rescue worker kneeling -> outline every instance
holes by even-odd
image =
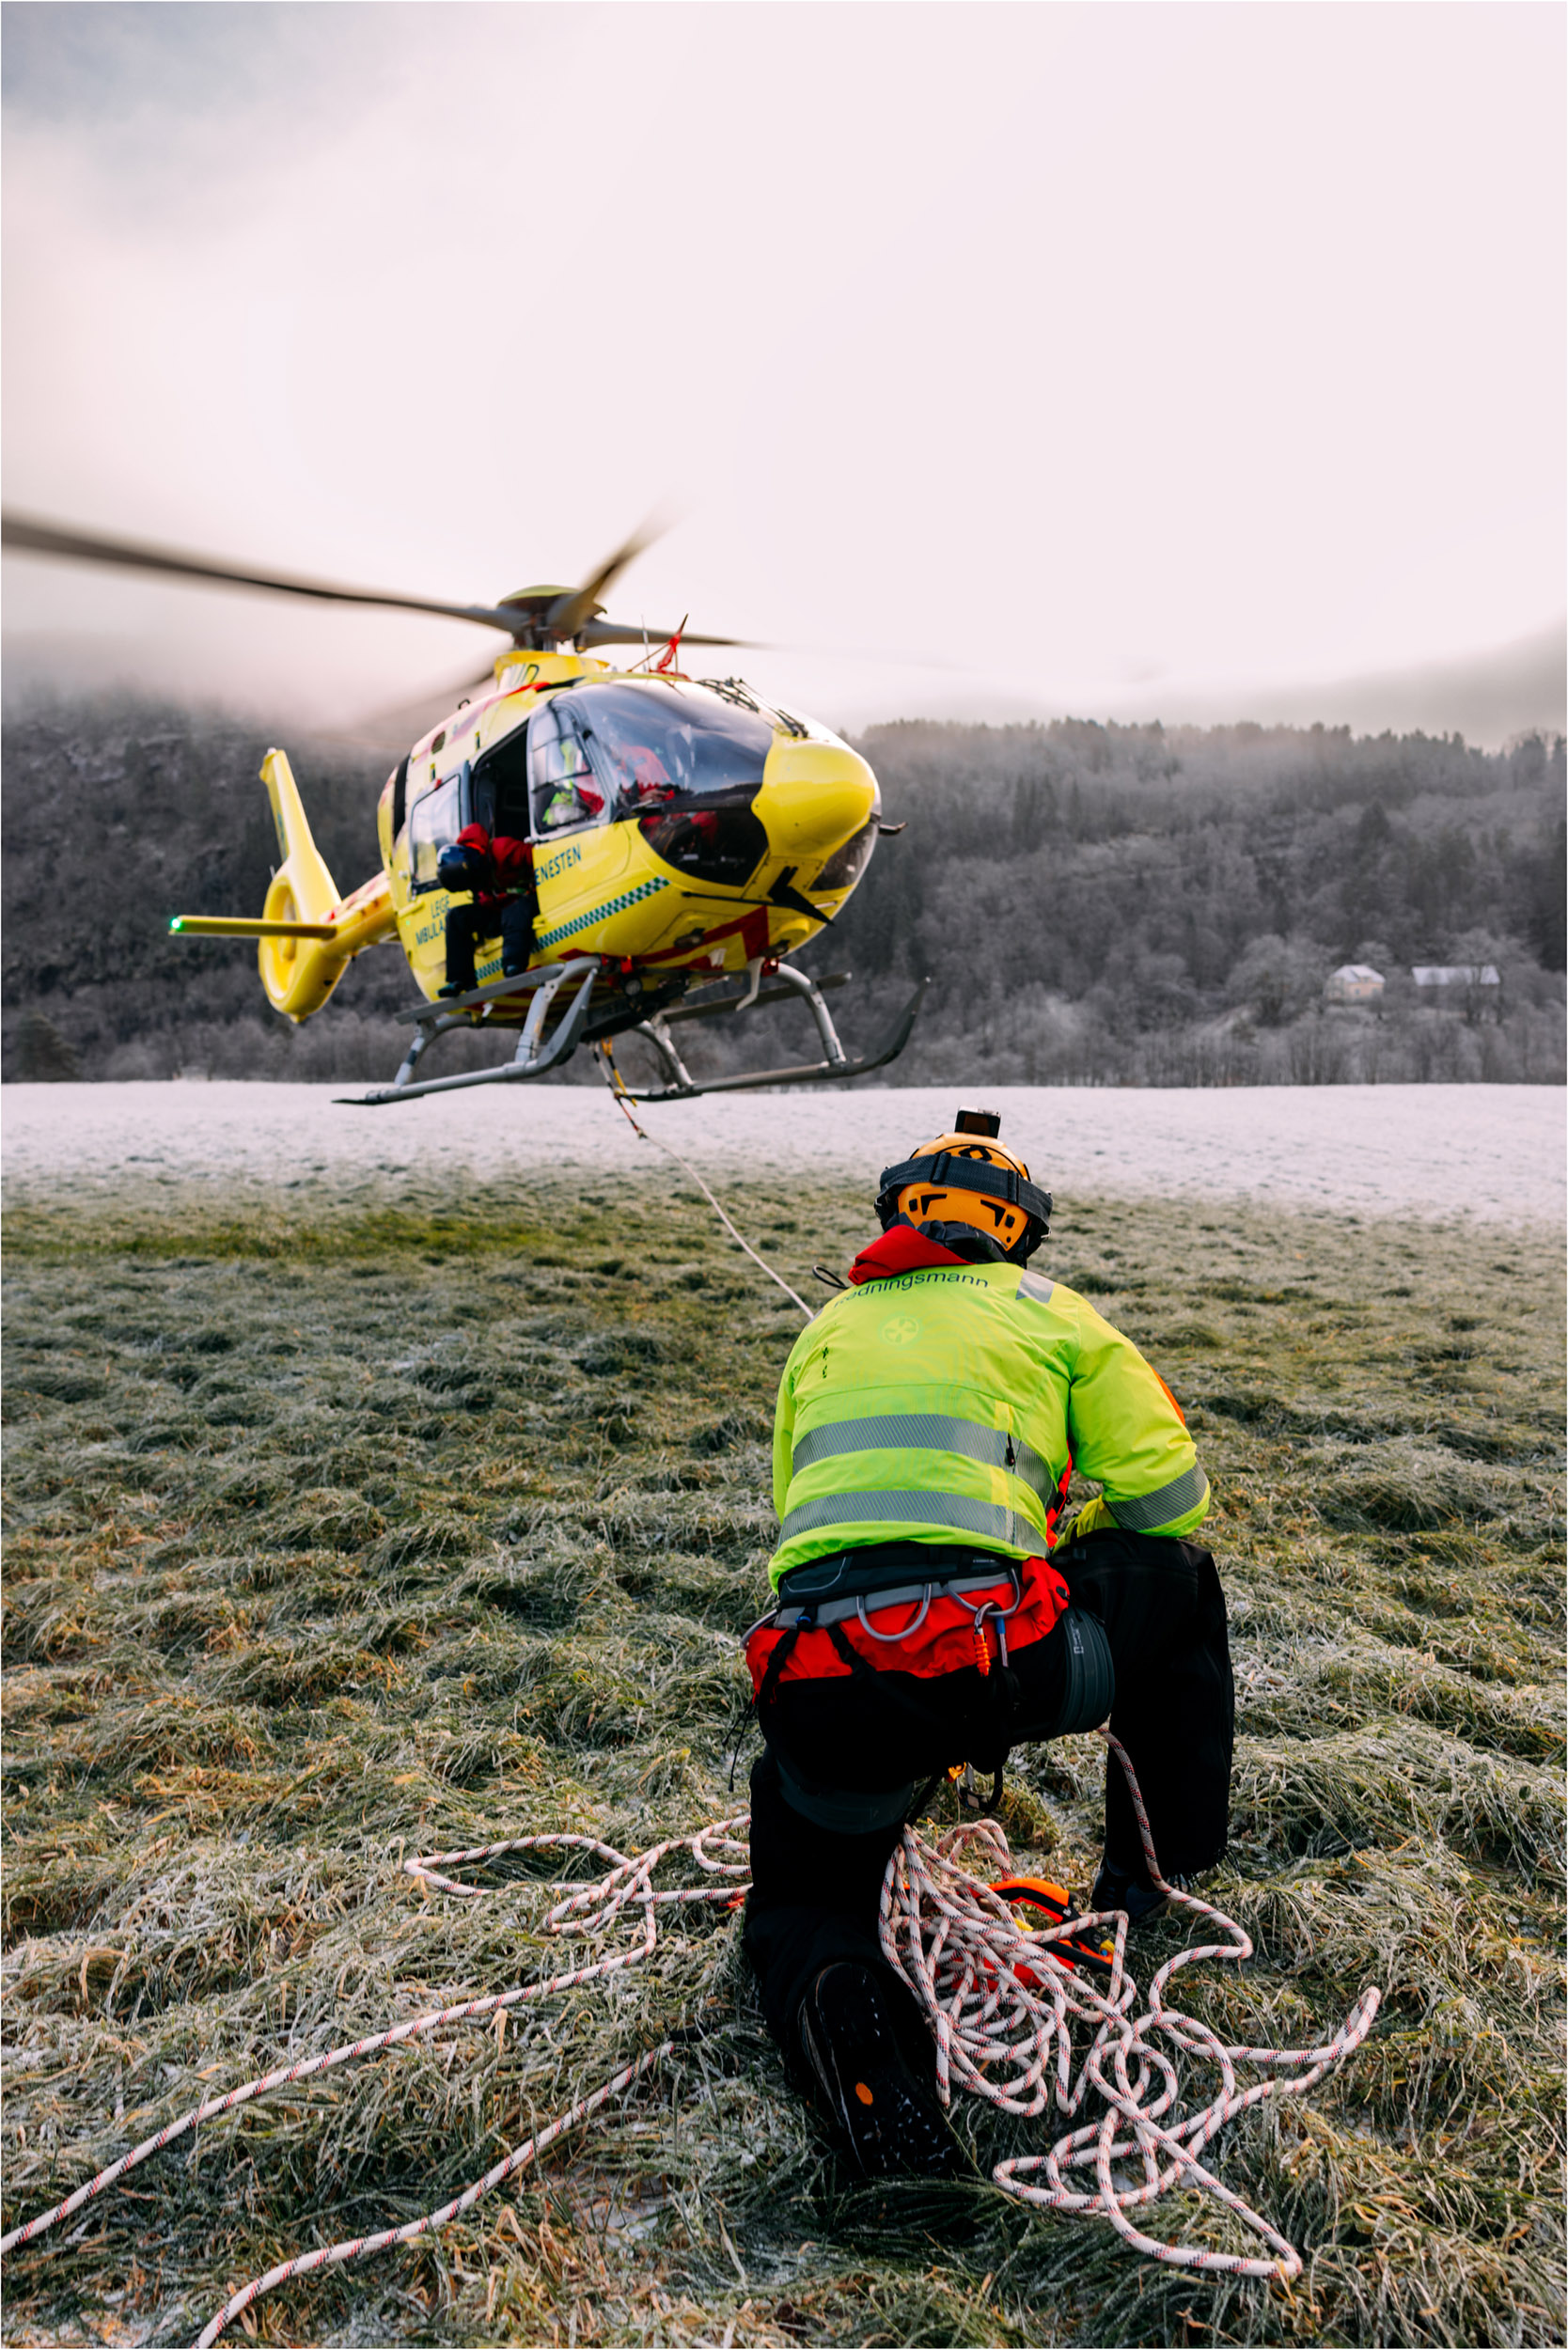
[[[1208,1487],[1176,1402],[1135,1347],[1074,1292],[1026,1269],[1047,1228],[1052,1200],[994,1139],[1000,1122],[987,1112],[960,1112],[958,1127],[884,1173],[877,1205],[884,1234],[855,1261],[848,1289],[809,1324],[789,1357],[776,1403],[774,1481],[782,1539],[769,1569],[778,1605],[748,1636],[747,1655],[766,1751],[751,1771],[751,1890],[744,1935],[772,2031],[863,2171],[946,2173],[968,2168],[934,2095],[934,2045],[913,1997],[883,1957],[877,1930],[881,1888],[890,1853],[947,1767],[967,1762],[993,1778],[993,1805],[1011,1747],[1110,1723],[1137,1772],[1163,1873],[1184,1880],[1216,1863],[1225,1849],[1234,1710],[1224,1602],[1211,1555],[1185,1540],[1208,1510]],[[1104,1857],[1087,1906],[1147,1918],[1164,1904],[1149,1877],[1125,1783],[1110,1757]],[[1103,1485],[1058,1546],[1055,1532],[1074,1466]]]

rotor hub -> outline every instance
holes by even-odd
[[[576,634],[564,634],[555,616],[573,600],[576,591],[568,587],[543,585],[512,591],[499,600],[498,609],[516,610],[520,619],[512,639],[516,649],[533,651],[551,651],[558,646],[574,643]],[[585,612],[579,610],[577,625],[603,613],[604,606],[596,603]]]

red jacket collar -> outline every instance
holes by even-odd
[[[850,1269],[848,1278],[853,1285],[938,1266],[961,1265],[966,1261],[951,1250],[927,1238],[923,1233],[907,1225],[894,1225],[857,1256]]]

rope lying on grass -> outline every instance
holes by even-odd
[[[962,1825],[930,1847],[906,1827],[885,1879],[881,1903],[882,1948],[919,2000],[936,2039],[938,2094],[948,2104],[953,2082],[1008,2112],[1029,2117],[1044,2111],[1053,2092],[1062,2113],[1075,2114],[1092,2087],[1105,2110],[1039,2154],[1013,2157],[996,2166],[994,2183],[1018,2200],[1077,2216],[1106,2217],[1136,2249],[1165,2264],[1260,2278],[1298,2276],[1303,2261],[1291,2244],[1198,2160],[1199,2153],[1238,2114],[1276,2094],[1303,2094],[1365,2039],[1379,2006],[1380,1991],[1367,1988],[1331,2041],[1308,2050],[1227,2045],[1205,2025],[1164,2002],[1176,1971],[1209,1957],[1242,1962],[1254,1951],[1246,1931],[1215,1907],[1169,1885],[1161,1874],[1136,1773],[1121,1742],[1102,1730],[1127,1780],[1151,1876],[1173,1904],[1222,1928],[1231,1938],[1178,1951],[1152,1978],[1142,2013],[1133,2013],[1137,1985],[1124,1970],[1125,1912],[1094,1912],[1045,1933],[1022,1935],[1005,1903],[956,1861],[964,1845],[978,1843],[999,1874],[1011,1866],[1005,1837],[991,1819]],[[1178,2186],[1200,2188],[1215,2197],[1275,2252],[1265,2260],[1165,2242],[1140,2232],[1125,2215]],[[1048,1946],[1095,1922],[1115,1925],[1111,1981],[1103,1996],[1082,1976],[1043,1957]],[[1221,2087],[1207,2106],[1162,2127],[1178,2100],[1179,2079],[1171,2059],[1152,2044],[1156,2035],[1219,2069]],[[1074,2078],[1071,2029],[1075,2021],[1094,2029],[1092,2041]],[[1278,2069],[1277,2076],[1239,2088],[1237,2064]],[[1137,2159],[1143,2170],[1142,2186],[1119,2184],[1112,2167]],[[1083,2193],[1066,2184],[1063,2170],[1093,2170],[1097,2186]],[[1048,2186],[1026,2180],[1043,2170]]]
[[[956,1855],[978,1841],[988,1864],[1011,1865],[1005,1838],[991,1820],[961,1825],[931,1845],[907,1827],[888,1865],[880,1905],[883,1950],[920,2001],[935,2035],[938,2092],[948,2102],[953,2082],[1006,2111],[1033,2117],[1054,2100],[1071,2117],[1092,2087],[1105,2109],[1043,2152],[997,2164],[995,2184],[1019,2200],[1078,2216],[1105,2217],[1141,2253],[1178,2265],[1290,2280],[1301,2272],[1300,2254],[1198,2159],[1202,2150],[1235,2115],[1275,2094],[1302,2094],[1367,2036],[1381,1995],[1368,1988],[1328,2044],[1300,2050],[1229,2046],[1200,2022],[1164,2003],[1176,1970],[1211,1956],[1241,1963],[1254,1947],[1241,1926],[1161,1877],[1136,1776],[1120,1742],[1103,1731],[1126,1777],[1152,1875],[1173,1903],[1223,1928],[1231,1939],[1184,1950],[1159,1969],[1137,2015],[1137,1982],[1124,1969],[1125,1913],[1089,1913],[1044,1933],[1025,1932],[988,1885],[961,1868]],[[743,1813],[629,1857],[586,1834],[550,1833],[405,1860],[404,1871],[429,1887],[471,1899],[486,1890],[443,1873],[526,1851],[567,1848],[591,1852],[610,1865],[598,1881],[571,1888],[546,1915],[544,1930],[562,1935],[603,1934],[625,1912],[641,1909],[640,1931],[630,1946],[557,1975],[442,2009],[252,2080],[185,2113],[65,2199],[0,2240],[0,2256],[52,2229],[196,2124],[285,2086],[437,2029],[565,1991],[651,1958],[657,1947],[657,1906],[737,1901],[745,1869]],[[669,2039],[642,2055],[518,2147],[450,2202],[413,2222],[300,2254],[249,2281],[224,2305],[200,2335],[196,2350],[208,2350],[234,2317],[284,2280],[409,2242],[456,2217],[674,2051]],[[1206,2190],[1274,2250],[1266,2260],[1166,2242],[1140,2232],[1126,2216],[1178,2185]],[[1052,1945],[1097,1919],[1116,1923],[1111,1980],[1104,1994],[1055,1957]],[[1167,2123],[1178,2100],[1178,2074],[1154,2036],[1218,2068],[1221,2088],[1202,2109]],[[715,1884],[654,1890],[651,1875],[669,1854],[686,1851]],[[1092,2041],[1074,2077],[1072,2027],[1092,2028]],[[1066,2185],[1063,2170],[1093,2169],[1096,2187],[1084,2193]],[[1275,2068],[1275,2076],[1239,2088],[1238,2064]],[[1142,2185],[1119,2183],[1114,2165],[1140,2162]],[[1025,2174],[1043,2170],[1048,2185],[1027,2183]]]
[[[386,2049],[446,2025],[484,2016],[567,1990],[638,1963],[657,1948],[656,1906],[673,1904],[733,1902],[744,1889],[732,1881],[745,1876],[748,1861],[712,1857],[708,1846],[744,1855],[745,1846],[728,1831],[746,1827],[746,1813],[713,1824],[691,1838],[667,1841],[630,1857],[591,1837],[567,1832],[543,1834],[405,1861],[404,1872],[437,1888],[473,1898],[486,1889],[457,1883],[438,1872],[440,1867],[478,1863],[515,1852],[561,1848],[586,1849],[612,1864],[604,1877],[572,1889],[546,1914],[544,1930],[560,1935],[586,1935],[609,1927],[624,1909],[641,1906],[642,1935],[631,1947],[563,1973],[421,2014],[388,2029],[278,2069],[200,2104],[143,2142],[59,2203],[0,2238],[0,2257],[33,2240],[116,2185],[128,2172],[204,2121],[348,2061]],[[305,2254],[251,2281],[224,2307],[199,2338],[204,2350],[251,2301],[289,2278],[411,2240],[458,2216],[609,2097],[661,2062],[675,2044],[667,2041],[644,2055],[519,2148],[451,2202],[410,2224]],[[687,1850],[701,1869],[725,1880],[715,1886],[653,1890],[651,1873],[671,1852]]]

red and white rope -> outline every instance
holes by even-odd
[[[277,2069],[189,2110],[95,2176],[69,2198],[0,2238],[0,2257],[50,2230],[117,2184],[127,2173],[203,2122],[343,2063],[394,2046],[444,2026],[475,2019],[562,1992],[638,1963],[654,1952],[657,1937],[654,1910],[666,1904],[736,1901],[744,1891],[748,1861],[714,1856],[714,1852],[745,1854],[745,1847],[731,1831],[746,1827],[746,1813],[714,1823],[692,1838],[668,1841],[631,1857],[592,1838],[569,1832],[540,1835],[407,1860],[404,1872],[441,1889],[473,1898],[487,1888],[463,1885],[441,1873],[444,1869],[490,1861],[510,1853],[565,1847],[588,1851],[612,1864],[604,1877],[572,1888],[546,1914],[544,1930],[566,1936],[604,1932],[625,1909],[641,1908],[640,1932],[629,1947],[557,1975],[418,2015],[388,2029]],[[252,2280],[227,2303],[199,2338],[201,2349],[215,2342],[231,2319],[263,2293],[294,2276],[381,2250],[446,2224],[613,2095],[659,2063],[674,2044],[667,2042],[648,2052],[517,2149],[450,2203],[413,2222],[300,2256]],[[700,1868],[720,1880],[716,1885],[654,1890],[651,1873],[670,1853],[688,1849]]]
[[[1174,1903],[1222,1927],[1231,1940],[1183,1950],[1155,1974],[1142,2013],[1123,1960],[1127,1919],[1121,1911],[1071,1919],[1045,1934],[1025,1931],[984,1882],[964,1871],[956,1856],[978,1841],[988,1866],[1010,1868],[1006,1840],[991,1820],[958,1827],[931,1846],[907,1828],[889,1863],[880,1906],[882,1947],[923,2007],[936,2038],[938,2092],[949,2101],[953,2082],[1011,2113],[1040,2115],[1052,2100],[1071,2117],[1093,2087],[1105,2110],[1042,2153],[996,2165],[995,2183],[1018,2199],[1074,2215],[1106,2217],[1136,2248],[1157,2260],[1254,2276],[1295,2277],[1302,2262],[1290,2244],[1197,2159],[1227,2121],[1274,2093],[1302,2094],[1367,2035],[1380,1995],[1368,1989],[1331,2042],[1308,2051],[1227,2046],[1202,2023],[1164,2003],[1176,1970],[1209,1956],[1242,1961],[1253,1949],[1242,1927],[1161,1878],[1135,1775],[1121,1745],[1105,1732],[1126,1775],[1152,1876]],[[278,2089],[431,2031],[566,1991],[651,1958],[656,1948],[658,1906],[736,1902],[745,1889],[745,1813],[630,1856],[585,1834],[542,1834],[406,1860],[404,1872],[431,1888],[471,1899],[487,1890],[444,1873],[526,1851],[574,1848],[609,1863],[601,1879],[565,1888],[542,1923],[557,1935],[604,1935],[627,1912],[641,1911],[630,1944],[560,1974],[416,2016],[386,2030],[278,2069],[200,2104],[112,2164],[61,2202],[0,2238],[0,2257],[52,2229],[192,2128]],[[454,2218],[663,2060],[676,2044],[668,2040],[643,2054],[518,2147],[446,2205],[404,2225],[316,2249],[277,2264],[232,2295],[200,2335],[196,2350],[208,2350],[234,2317],[284,2280],[412,2241]],[[1126,2215],[1177,2185],[1203,2187],[1275,2250],[1267,2261],[1166,2243],[1139,2232]],[[1052,1945],[1098,1919],[1116,1926],[1112,1979],[1104,1994],[1055,1957]],[[1201,2111],[1169,2121],[1180,2092],[1176,2067],[1156,2038],[1217,2067],[1221,2087]],[[685,1850],[714,1883],[654,1890],[651,1874],[669,1855]],[[1236,2065],[1281,2068],[1281,2075],[1241,2089]],[[1090,2044],[1074,2077],[1073,2025],[1090,2028]],[[1094,2191],[1070,2188],[1062,2170],[1093,2169]],[[1115,2167],[1137,2160],[1142,2185],[1118,2182]],[[1047,2185],[1028,2184],[1025,2174],[1044,2170]]]
[[[1209,1958],[1243,1962],[1254,1950],[1246,1930],[1210,1904],[1168,1884],[1161,1873],[1136,1776],[1121,1742],[1103,1731],[1126,1777],[1152,1879],[1173,1905],[1222,1929],[1230,1940],[1188,1946],[1167,1962],[1152,1978],[1142,2011],[1135,2013],[1137,1986],[1125,1969],[1126,1914],[1120,1911],[1086,1913],[1044,1933],[1021,1930],[1006,1904],[957,1857],[976,1845],[998,1875],[1010,1865],[1005,1837],[990,1819],[960,1825],[931,1847],[906,1828],[885,1880],[881,1904],[881,1946],[922,2007],[936,2041],[938,2094],[948,2104],[954,2083],[1009,2112],[1033,2118],[1054,2104],[1071,2117],[1094,2090],[1105,2109],[1043,2153],[1003,2160],[992,2173],[998,2187],[1024,2201],[1077,2216],[1105,2217],[1139,2253],[1168,2264],[1262,2278],[1294,2279],[1303,2268],[1299,2252],[1197,2157],[1235,2116],[1275,2095],[1302,2095],[1365,2039],[1379,2006],[1380,1991],[1368,1987],[1329,2042],[1305,2049],[1226,2044],[1208,2026],[1166,2002],[1177,1971]],[[1163,2241],[1139,2231],[1127,2215],[1175,2187],[1200,2188],[1222,2203],[1273,2252],[1263,2259]],[[1051,1946],[1098,1924],[1114,1928],[1111,1978],[1105,1990],[1052,1954]],[[1218,2087],[1206,2104],[1177,2121],[1172,2111],[1184,2098],[1177,2065],[1160,2042],[1218,2071]],[[1074,2075],[1073,2026],[1085,2027],[1090,2043]],[[1273,2076],[1242,2087],[1237,2065],[1260,2067]],[[1077,2190],[1062,2173],[1091,2170],[1094,2188]],[[1117,2177],[1118,2165],[1141,2171],[1141,2184]]]

